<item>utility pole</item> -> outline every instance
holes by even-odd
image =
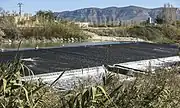
[[[17,4],[19,7],[19,14],[21,17],[22,13],[22,7],[23,3],[19,3]]]

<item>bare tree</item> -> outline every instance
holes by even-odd
[[[3,9],[3,8],[0,7],[0,16],[3,16],[5,12]]]
[[[99,20],[99,25],[102,25],[102,17],[100,15]]]
[[[4,9],[0,7],[0,14],[3,10]]]
[[[112,25],[112,17],[109,17],[108,20],[108,25]]]
[[[113,9],[112,14],[112,24],[114,27],[116,20],[116,14],[115,9]]]
[[[96,25],[98,24],[97,14],[95,10],[93,10],[93,20]]]
[[[169,4],[164,4],[163,10],[162,11],[162,15],[161,15],[163,22],[167,24],[171,24],[176,21],[176,12],[177,8],[175,8],[171,5],[168,3]]]
[[[120,24],[120,19],[118,17],[116,22],[118,23],[115,25],[119,26]]]
[[[85,20],[83,21],[88,22],[88,17],[85,17]]]
[[[105,15],[103,15],[104,21],[104,25],[107,26],[107,19]]]
[[[91,10],[90,13],[90,19],[91,25],[94,25],[93,18],[93,10]]]

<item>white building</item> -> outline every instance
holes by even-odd
[[[152,18],[150,17],[148,17],[148,21],[147,19],[148,24],[152,24],[153,22],[152,23]]]
[[[89,26],[89,22],[75,22],[75,24],[82,28],[88,28]]]

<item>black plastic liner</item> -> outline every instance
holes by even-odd
[[[35,61],[25,61],[25,63],[29,68],[33,70],[35,74],[38,74],[54,72],[70,69],[77,69],[107,65],[111,65],[120,63],[150,59],[161,58],[165,57],[176,56],[178,53],[178,47],[174,45],[160,44],[155,44],[142,42],[134,43],[120,43],[114,42],[116,43],[102,44],[104,43],[96,45],[95,44],[89,45],[91,44],[69,47],[60,47],[44,49],[33,50],[29,50],[11,51],[0,52],[0,62],[4,62],[11,61],[14,59],[15,55],[18,55],[17,58],[21,58],[25,59],[30,58]]]

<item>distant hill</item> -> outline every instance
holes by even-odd
[[[114,20],[114,21],[131,20],[137,21],[146,20],[149,18],[147,17],[152,17],[152,19],[155,19],[158,14],[162,11],[162,8],[158,8],[150,9],[141,7],[133,6],[129,6],[125,7],[111,7],[100,9],[102,8],[88,8],[80,9],[72,11],[56,12],[54,12],[54,15],[58,18],[66,19],[68,20],[81,21],[85,21],[97,23],[104,23],[105,21],[108,22]],[[180,10],[178,10],[177,13],[177,18],[180,19]]]

